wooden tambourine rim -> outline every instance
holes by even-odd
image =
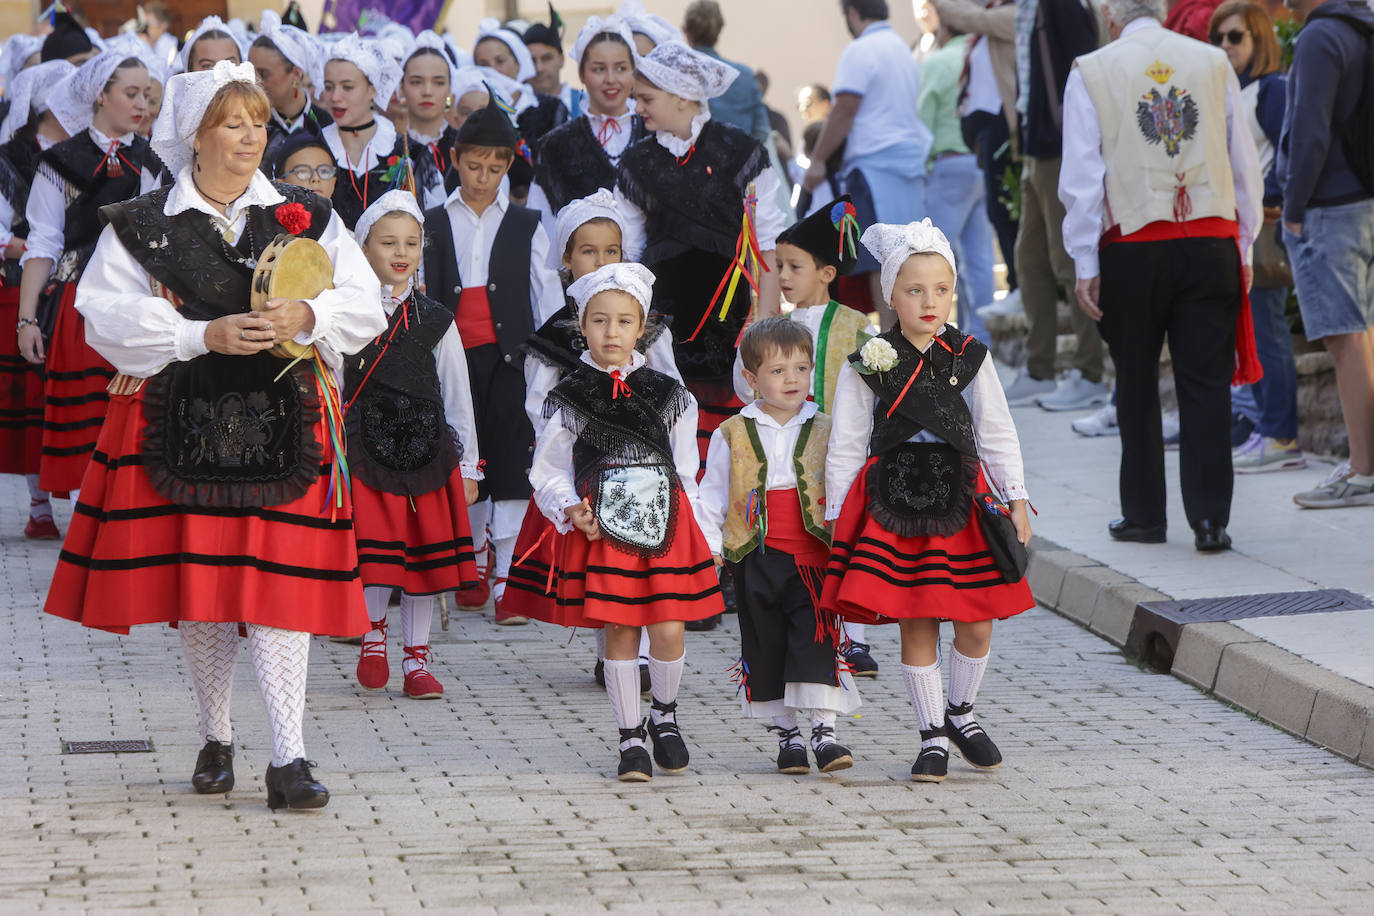
[[[316,289],[312,283],[309,289],[288,291],[274,289],[273,284],[277,276],[276,269],[283,255],[292,245],[310,245],[324,253],[323,247],[316,240],[288,235],[283,233],[264,249],[255,269],[251,284],[251,308],[258,311],[270,298],[313,299],[321,292],[333,288],[331,262],[329,279]],[[313,345],[300,345],[291,339],[275,345],[270,352],[274,355],[288,359],[312,359],[316,353]],[[326,252],[325,261],[329,260]]]

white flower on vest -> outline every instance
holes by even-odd
[[[871,374],[875,372],[885,372],[895,368],[898,362],[898,354],[894,347],[886,340],[879,337],[874,337],[864,344],[860,351],[862,366],[867,372],[860,370],[862,374]]]

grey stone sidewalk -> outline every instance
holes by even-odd
[[[357,649],[317,640],[312,656],[306,744],[334,800],[319,814],[270,814],[261,784],[270,742],[246,658],[241,658],[236,700],[238,786],[228,798],[195,796],[188,782],[196,751],[195,706],[174,633],[154,626],[123,638],[88,631],[37,612],[58,548],[29,545],[16,535],[16,512],[0,508],[0,556],[6,589],[0,623],[17,660],[0,675],[1,815],[0,909],[5,911],[400,912],[418,909],[530,912],[816,910],[930,912],[1368,912],[1374,889],[1374,775],[1223,704],[1176,679],[1140,671],[1095,634],[1040,608],[1000,626],[978,711],[1008,759],[1001,771],[979,774],[955,759],[947,783],[923,786],[906,780],[918,744],[897,666],[895,630],[873,632],[881,677],[863,685],[862,717],[841,721],[838,736],[855,750],[857,766],[834,777],[782,777],[771,771],[775,745],[759,723],[741,719],[726,671],[737,654],[735,626],[690,637],[681,717],[695,757],[688,773],[630,787],[614,781],[613,729],[605,696],[589,678],[593,640],[543,627],[497,629],[485,615],[457,614],[450,632],[434,631],[444,700],[416,703],[393,691],[367,694],[351,680]],[[60,739],[151,738],[154,754],[63,756]]]

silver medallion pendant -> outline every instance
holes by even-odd
[[[957,386],[958,382],[957,376],[951,376],[948,383],[952,386]]]

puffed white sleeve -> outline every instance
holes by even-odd
[[[387,318],[381,303],[380,283],[353,236],[336,213],[331,213],[329,223],[319,239],[334,265],[333,288],[308,301],[315,317],[315,324],[311,331],[298,334],[294,341],[300,345],[313,344],[327,364],[337,371],[342,365],[343,356],[356,353],[387,328]]]
[[[473,480],[483,480],[470,381],[463,342],[455,325],[449,325],[435,349],[436,368],[444,404],[445,419],[457,434],[463,450],[460,468],[462,477]]]
[[[525,359],[524,370],[526,389],[524,409],[534,431],[537,436],[546,423],[543,414],[544,405],[548,395],[559,380],[559,370],[534,356],[527,355]]]
[[[670,328],[665,328],[650,345],[645,352],[646,366],[666,375],[681,383],[683,381],[676,363],[672,342],[672,332]]]
[[[971,385],[972,395],[970,402],[976,445],[986,474],[993,485],[1005,500],[1028,499],[1024,478],[1023,461],[1016,429],[993,360],[986,357]]]
[[[549,419],[537,437],[529,478],[536,505],[559,533],[565,534],[575,529],[564,510],[583,501],[577,494],[572,472],[573,462],[572,452],[575,436],[563,425],[561,411]]]
[[[712,435],[709,445],[705,472],[699,486],[697,519],[711,553],[719,556],[722,551],[722,533],[730,482],[730,450],[718,428]]]
[[[532,310],[536,329],[541,327],[566,304],[566,297],[557,273],[548,263],[550,246],[549,237],[542,225],[536,227],[533,235],[530,262]]]
[[[11,203],[6,196],[0,193],[0,250],[8,245],[13,238],[12,228],[14,221],[14,211]]]
[[[688,393],[688,403],[670,431],[670,440],[675,468],[685,495],[695,515],[699,512],[697,474],[700,468],[700,454],[697,442],[698,416],[698,405],[696,399]]]
[[[173,362],[189,360],[209,352],[205,342],[206,321],[184,319],[169,300],[152,295],[150,276],[128,252],[110,225],[102,232],[77,288],[74,306],[84,319],[87,342],[120,372],[138,378],[152,377]]]
[[[33,180],[26,206],[26,218],[30,226],[30,231],[26,241],[26,249],[19,260],[21,264],[36,258],[46,258],[51,260],[55,266],[63,252],[65,221],[65,204],[63,192],[49,166],[40,163]]]
[[[616,203],[621,212],[624,225],[622,236],[622,260],[629,262],[639,262],[642,258],[646,242],[646,218],[642,209],[627,197],[617,185],[614,194]]]
[[[787,226],[787,217],[779,203],[779,190],[781,186],[781,179],[778,171],[769,165],[755,180],[755,194],[758,200],[755,213],[755,227],[760,251],[775,251],[777,238]]]
[[[832,423],[827,452],[825,476],[826,490],[826,520],[831,521],[839,517],[847,495],[868,457],[868,445],[871,432],[875,394],[847,362],[841,370],[836,386],[831,412]]]
[[[732,369],[732,377],[733,387],[737,397],[745,404],[751,403],[756,396],[753,386],[749,384],[743,375],[744,369],[740,352],[737,350]]]

